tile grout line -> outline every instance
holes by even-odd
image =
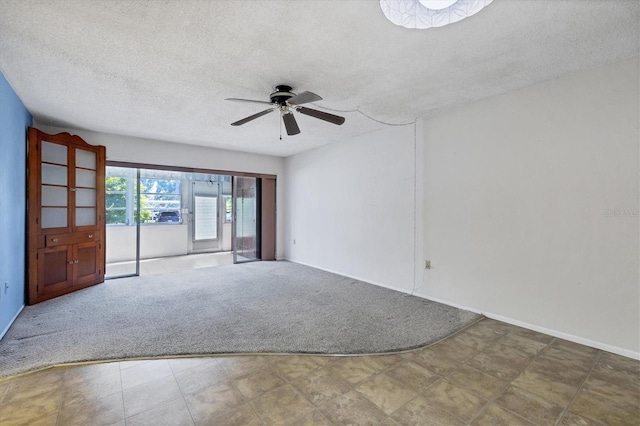
[[[64,391],[66,386],[65,385],[65,378],[66,374],[71,370],[67,368],[65,372],[64,370],[63,381],[63,387],[61,391],[62,393],[61,401],[59,402],[56,417],[56,426],[60,426],[60,416],[61,418],[62,407],[64,403],[65,397],[65,393]]]
[[[394,414],[414,400],[419,397],[422,397],[426,399],[424,392],[439,383],[445,380],[445,376],[438,375],[440,378],[430,385],[425,388],[423,392],[418,392],[416,396],[388,416],[390,418]],[[444,407],[438,406],[439,409],[450,415],[455,419],[460,421],[462,423],[466,423],[464,419],[463,419],[458,415],[452,413]]]
[[[416,396],[406,403],[400,407],[388,416],[390,418],[394,414],[414,400],[419,397],[424,397],[424,392],[433,387],[437,384],[445,380],[448,375],[443,375],[436,372],[426,367],[422,367],[438,376],[438,379],[428,386],[423,390],[417,392]],[[456,419],[457,419],[464,423],[464,419],[461,418],[457,415],[451,412],[443,407],[438,407],[447,413]],[[410,360],[406,360],[406,362],[413,362]],[[450,372],[449,375],[453,373],[454,372]],[[459,365],[463,365],[462,363]]]
[[[558,426],[566,414],[570,409],[574,403],[583,387],[585,383],[591,375],[595,367],[599,362],[603,352],[599,349],[597,355],[594,360],[588,373],[584,378],[578,387],[574,395],[561,414],[558,420],[555,424]]]
[[[483,350],[479,350],[463,343],[464,342],[459,343],[470,349],[474,349],[478,352],[464,361],[459,363],[455,361],[458,364],[455,369],[447,374],[440,374],[434,371],[433,372],[440,377],[438,380],[426,388],[425,391],[438,383],[443,381],[452,385],[459,386],[454,384],[447,380],[447,377],[451,376],[457,369],[463,366],[468,366],[468,362],[475,358],[478,354],[483,353],[488,349],[494,347],[498,342],[502,338],[509,333],[505,333],[493,339],[487,338],[488,340],[492,340],[492,344]],[[469,424],[466,420],[462,418],[458,415],[451,412],[447,409],[443,407],[438,407],[456,419],[460,420],[463,424]],[[424,391],[418,394],[421,396],[424,396]],[[483,339],[486,337],[480,336],[474,336]],[[469,392],[466,388],[461,388],[466,391]],[[473,324],[481,323],[478,321]],[[475,394],[470,392],[471,394],[475,396]],[[472,418],[470,421],[474,419]],[[494,377],[493,375],[490,376]]]
[[[356,389],[356,386],[360,387],[359,386],[372,379],[384,374],[390,370],[395,366],[401,362],[399,361],[389,366],[385,366],[374,374],[366,379],[353,386],[352,390],[358,393],[377,407],[385,416],[385,418],[390,418],[392,414],[393,414],[412,401],[420,395],[419,391],[408,401],[389,414],[386,414],[382,408],[380,407],[366,395]],[[393,380],[400,383],[406,387],[406,385],[395,378],[390,376],[389,377]]]
[[[216,383],[218,384],[226,382],[239,392],[246,404],[261,422],[264,426],[269,423],[257,412],[252,403],[255,400],[261,397],[266,393],[287,385],[291,386],[295,393],[305,401],[310,404],[310,408],[309,412],[317,411],[318,407],[306,398],[293,383],[293,381],[289,379],[284,375],[273,368],[273,365],[279,361],[275,360],[268,363],[238,374],[232,374],[228,369],[221,365],[220,366],[225,372],[227,376],[222,382]],[[244,395],[238,388],[235,382],[235,378],[243,377],[247,375],[255,374],[257,372],[262,371],[267,368],[272,369],[274,373],[283,381],[283,384],[259,395],[254,398],[250,398]],[[318,365],[316,369],[310,371],[306,374],[311,374],[324,368],[330,364],[330,362],[325,365]],[[180,387],[181,394],[184,398],[184,393]],[[197,424],[193,418],[190,409],[189,411],[195,424]],[[285,355],[283,359],[288,357],[291,355]]]
[[[4,391],[0,397],[0,403],[1,403],[8,392],[10,387],[12,386],[12,383],[10,382],[9,381]]]
[[[259,414],[255,409],[251,403],[255,399],[263,395],[260,395],[255,398],[249,398],[244,395],[237,386],[235,382],[231,377],[231,375],[228,375],[227,380],[228,380],[230,385],[243,397],[244,402],[254,414],[262,423],[264,425],[268,424]],[[252,374],[259,370],[260,370],[264,367],[259,367],[246,373],[248,374]],[[242,377],[245,375],[238,375],[238,377]],[[280,388],[277,387],[273,389]],[[230,373],[227,371],[228,374]]]
[[[298,379],[293,380],[289,380],[289,378],[282,374],[276,369],[274,369],[274,373],[279,377],[287,384],[291,386],[294,391],[298,395],[306,401],[311,405],[312,409],[311,411],[316,411],[320,408],[311,401],[297,388],[293,382]],[[336,360],[329,360],[326,364],[322,365],[318,365],[318,367],[310,372],[306,373],[304,377],[306,377],[311,374],[319,371],[326,368],[326,367]],[[256,415],[262,420],[262,416],[261,418],[256,411]],[[343,381],[341,382],[345,383],[350,386],[350,384]],[[326,420],[326,416],[320,412],[323,416]],[[266,425],[267,421],[262,422]],[[322,405],[328,401],[324,401]],[[253,409],[252,405],[249,406]],[[273,389],[280,388],[277,387]],[[275,364],[276,362],[271,363]],[[350,388],[353,390],[353,387]]]
[[[465,424],[469,425],[483,413],[499,396],[503,394],[504,390],[508,387],[517,376],[513,377],[513,378],[506,382],[494,396],[493,398],[489,398],[486,403],[482,406],[468,422],[465,422]],[[486,350],[492,348],[498,344],[502,344],[499,341],[504,337],[510,334],[512,332],[510,331],[500,336],[500,337],[495,340],[491,346],[487,348],[483,351],[479,351],[479,353],[485,353]],[[532,357],[531,361],[521,370],[523,371],[530,364],[534,361],[537,355]],[[468,364],[475,356],[468,360],[462,365],[476,368]],[[488,373],[487,373],[479,369],[477,370],[489,375],[500,380],[505,380]],[[524,417],[523,420],[528,421]],[[517,415],[518,417],[522,418],[521,416]]]
[[[126,417],[127,419],[125,408],[124,398],[125,400],[122,373],[122,362],[118,360],[118,370],[120,378],[120,392],[122,399],[122,406],[123,420],[126,426],[127,422]]]
[[[513,380],[512,378],[510,381],[506,381],[505,385],[498,391],[494,397],[489,399],[486,404],[481,407],[469,421],[462,420],[464,421],[462,422],[468,425],[484,412],[487,407],[496,399],[501,395],[505,388],[510,385]],[[495,346],[501,342],[498,342],[511,333],[511,331],[509,331],[504,334],[500,335],[498,338],[494,339],[492,344],[464,362],[459,365],[463,366],[467,366],[474,369],[476,368],[468,364],[472,359],[476,356],[481,353],[485,353],[489,349]],[[484,371],[477,369],[477,370],[489,375],[500,380],[504,380]],[[450,372],[447,376],[443,376],[443,379],[453,374],[455,372]],[[473,393],[464,388],[461,388],[469,392],[476,397],[475,393]],[[527,365],[528,366],[536,357],[535,355]],[[446,381],[450,384],[452,382]],[[526,366],[522,369],[526,368]],[[448,410],[444,410],[448,412]]]
[[[514,380],[522,374],[534,361],[556,341],[556,338],[552,338],[542,350],[536,353],[528,363],[523,367],[518,375],[514,377],[510,380],[491,398],[488,401],[484,406],[480,408],[467,424],[469,425],[478,418],[481,414],[485,412],[488,407],[503,394],[506,388],[512,384]],[[500,407],[530,423],[536,424],[526,419],[520,415],[509,410],[503,407]],[[510,330],[505,336],[511,334]]]
[[[492,344],[483,350],[478,350],[461,342],[462,345],[470,349],[476,350],[478,352],[463,362],[457,363],[458,365],[454,370],[445,375],[444,374],[440,374],[426,367],[422,367],[437,375],[439,378],[435,382],[428,386],[422,391],[418,392],[416,396],[388,416],[390,418],[392,414],[393,414],[414,400],[419,397],[424,397],[424,392],[442,381],[452,384],[452,383],[445,379],[454,373],[459,367],[468,365],[467,363],[479,354],[496,345],[498,341],[508,333],[506,333],[494,339],[487,339],[489,340],[493,340]],[[468,424],[468,423],[458,415],[454,414],[444,407],[437,407],[439,408],[456,419],[461,421],[461,423]],[[485,339],[481,336],[475,336],[481,339]],[[478,321],[474,323],[475,325],[481,321]],[[466,389],[462,388],[464,390],[468,392]],[[424,349],[428,350],[429,348]],[[472,393],[472,395],[476,395]]]
[[[344,395],[352,391],[357,393],[373,404],[384,414],[387,419],[392,413],[388,415],[379,407],[365,395],[356,389],[357,387],[365,382],[386,372],[400,362],[388,366],[384,366],[374,374],[354,384],[352,384],[340,377],[331,376],[349,388],[349,390],[333,398],[323,402],[320,406],[324,405],[334,399]],[[291,380],[277,372],[275,373],[293,388],[295,392],[312,405],[313,409],[312,411],[318,411],[326,418],[323,413],[319,411],[319,407],[303,395]],[[305,377],[321,370],[327,370],[332,363],[337,361],[338,357],[334,359],[330,359],[326,364],[318,366],[318,367],[305,375]],[[412,400],[419,395],[418,393]],[[375,366],[370,365],[371,367]]]
[[[264,419],[253,406],[252,402],[260,398],[265,394],[272,391],[283,387],[287,385],[290,385],[296,393],[306,401],[310,403],[314,410],[316,406],[307,400],[289,380],[288,378],[281,374],[275,369],[271,368],[275,364],[293,355],[282,355],[282,360],[272,360],[265,365],[254,368],[240,374],[233,375],[230,370],[221,365],[219,366],[226,372],[227,376],[226,379],[220,383],[227,382],[237,390],[246,402],[247,405],[256,416],[262,423],[264,425],[269,424]],[[253,374],[266,368],[269,368],[274,370],[274,374],[283,380],[284,384],[275,387],[253,398],[246,397],[238,388],[235,383],[235,379]],[[318,370],[324,366],[318,366],[313,372]]]
[[[175,375],[177,375],[176,374],[173,367],[172,366],[170,361],[168,359],[167,363],[168,362],[173,377],[179,389],[182,400],[186,407],[190,417],[193,424],[193,425],[197,425],[196,424],[193,414],[190,409],[183,391]],[[192,367],[192,368],[196,368],[197,366],[196,367]],[[126,423],[126,419],[125,417],[125,421]],[[124,396],[123,399],[124,401]]]

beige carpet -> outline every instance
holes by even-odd
[[[424,346],[439,340],[480,319],[479,315],[291,262],[277,261],[197,269],[183,272],[115,280],[33,306],[26,307],[0,343],[0,378],[56,364],[82,361],[193,354],[237,353],[287,353],[348,354],[393,352]]]

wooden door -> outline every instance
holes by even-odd
[[[276,260],[276,179],[262,178],[261,193],[261,260]]]
[[[38,294],[43,295],[57,294],[73,286],[73,255],[71,246],[62,245],[55,247],[47,247],[38,249],[37,256],[38,261],[37,265],[38,281],[38,286],[37,290]]]
[[[99,247],[101,243],[95,242],[88,242],[75,245],[73,254],[74,260],[74,274],[78,284],[82,285],[94,282],[99,279],[99,276],[101,272],[99,268],[100,263],[98,260],[100,253]]]
[[[29,128],[28,177],[28,303],[32,304],[68,293],[104,281],[105,252],[104,247],[105,222],[104,216],[105,147],[89,145],[79,137],[65,133],[50,135],[33,128]]]

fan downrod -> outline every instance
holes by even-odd
[[[292,87],[287,85],[277,85],[275,88],[275,92],[271,93],[270,98],[271,102],[281,105],[285,104],[287,100],[296,95],[295,93],[291,92]]]

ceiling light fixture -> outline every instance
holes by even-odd
[[[445,9],[454,4],[458,1],[456,0],[419,0],[420,3],[427,8],[433,10],[440,10]]]
[[[385,16],[394,24],[413,29],[423,29],[435,27],[439,27],[459,21],[475,14],[494,0],[380,0],[380,5]]]

